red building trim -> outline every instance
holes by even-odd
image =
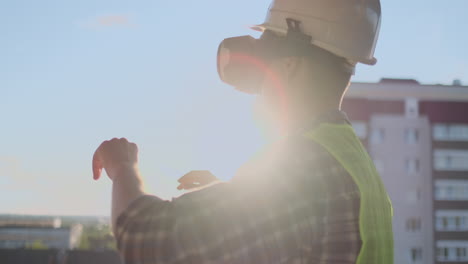
[[[404,115],[405,111],[405,105],[404,101],[392,100],[373,100],[365,99],[349,98],[345,98],[342,105],[342,110],[346,112],[351,120],[369,121],[372,114],[391,114]]]

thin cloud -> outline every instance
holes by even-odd
[[[112,14],[108,15],[103,15],[92,18],[88,20],[84,23],[79,23],[83,26],[89,28],[97,29],[114,28],[131,28],[136,26],[137,25],[130,20],[132,20],[130,16],[129,15],[117,14]]]
[[[97,24],[104,27],[121,26],[129,26],[131,25],[129,17],[124,15],[105,15],[107,16],[102,16],[97,18]]]

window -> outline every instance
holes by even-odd
[[[376,169],[378,172],[378,173],[382,174],[384,171],[384,164],[382,160],[374,159],[373,161]]]
[[[407,193],[407,199],[409,203],[413,203],[413,204],[421,200],[421,196],[422,196],[421,192],[418,188],[417,190],[413,190]]]
[[[405,143],[408,144],[415,144],[418,142],[419,138],[419,132],[417,129],[413,128],[409,128],[405,130]]]
[[[406,230],[411,232],[420,231],[421,227],[421,219],[419,218],[409,218],[411,219],[407,219],[406,224]]]
[[[434,163],[433,165],[435,170],[456,171],[468,171],[468,150],[440,149],[435,149],[433,155]]]
[[[439,124],[434,124],[433,129],[433,139],[435,140],[446,141],[468,141],[468,124],[445,124],[437,123]]]
[[[441,262],[444,261],[468,261],[467,250],[468,252],[468,241],[458,240],[456,241],[437,241],[437,260]]]
[[[417,99],[415,98],[407,98],[405,101],[405,111],[406,117],[413,118],[417,118],[419,113],[419,104]]]
[[[435,124],[433,127],[433,139],[436,140],[446,140],[448,137],[448,126],[443,124]]]
[[[468,231],[468,210],[437,210],[436,213],[436,231]]]
[[[414,262],[421,261],[422,259],[422,249],[420,248],[412,248],[411,251],[411,260]]]
[[[367,136],[367,125],[365,122],[359,121],[353,121],[352,124],[352,126],[357,136],[361,139],[365,139]]]
[[[380,128],[374,128],[376,129],[372,129],[372,132],[370,136],[370,142],[373,144],[379,144],[383,143],[385,135],[385,133],[384,129]]]
[[[449,248],[437,248],[437,256],[438,260],[443,260],[448,259],[449,254],[448,249]]]
[[[406,160],[405,161],[405,169],[408,174],[411,174],[418,173],[420,169],[420,163],[418,159],[408,159]]]
[[[456,248],[456,253],[457,259],[466,259],[467,257],[467,249],[465,248]]]
[[[435,200],[458,200],[462,201],[464,200],[468,200],[468,181],[462,180],[437,180],[435,183]]]

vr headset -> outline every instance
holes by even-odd
[[[262,35],[260,39],[256,39],[250,36],[241,36],[224,39],[219,46],[217,57],[217,67],[219,76],[222,81],[234,87],[238,90],[251,94],[258,94],[262,83],[268,70],[268,66],[273,59],[288,56],[311,56],[315,57],[332,56],[326,61],[335,62],[337,57],[329,52],[311,44],[311,37],[302,33],[300,29],[300,22],[292,19],[286,19],[288,30],[286,37],[279,36],[272,31],[266,30]],[[354,67],[348,64],[345,70],[349,72],[351,67],[354,72]],[[340,59],[340,61],[345,61],[345,59]]]

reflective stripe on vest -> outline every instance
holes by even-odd
[[[351,176],[359,189],[360,195],[360,205],[359,224],[362,246],[357,261],[358,264],[393,264],[393,258],[392,207],[391,203],[380,177],[371,159],[350,125],[322,123],[314,130],[307,132],[305,136],[313,140],[325,148],[346,170]]]

